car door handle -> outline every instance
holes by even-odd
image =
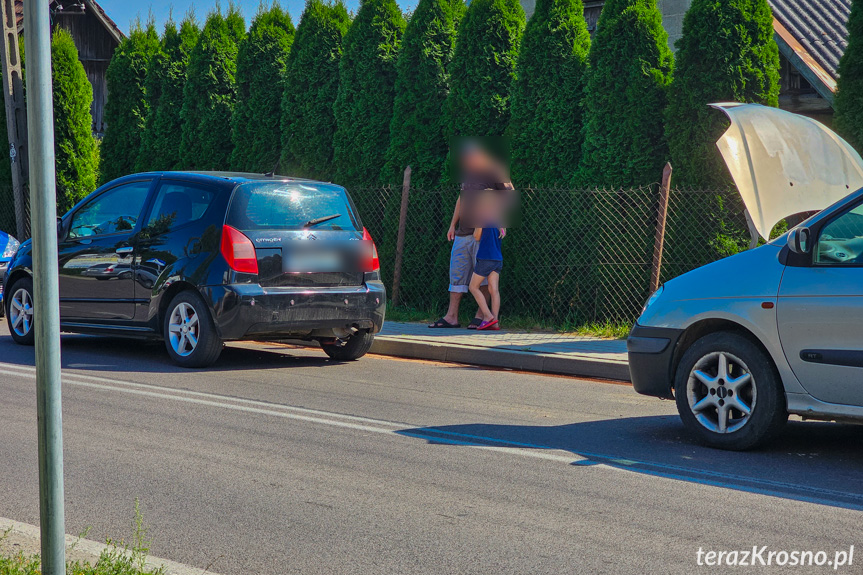
[[[124,247],[120,247],[115,250],[115,253],[123,255],[131,254],[133,252],[134,248],[131,246],[126,246]]]

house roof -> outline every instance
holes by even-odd
[[[852,0],[769,0],[775,20],[774,27],[781,47],[784,39],[787,44],[790,38],[783,38],[783,31],[796,43],[795,52],[804,51],[799,55],[804,60],[811,60],[806,65],[813,67],[818,75],[826,74],[828,82],[832,80],[832,91],[838,78],[838,69],[839,61],[847,46],[847,26]]]
[[[82,0],[88,10],[92,11],[103,24],[108,32],[114,37],[117,42],[120,42],[125,36],[115,22],[111,19],[100,5],[94,0]],[[23,0],[15,0],[15,5],[16,19],[19,32],[23,30]],[[49,4],[64,4],[64,2],[57,0],[48,0]],[[71,4],[74,2],[68,1],[65,4]],[[80,0],[75,3],[82,2]]]

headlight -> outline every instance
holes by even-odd
[[[663,292],[665,286],[660,286],[648,299],[644,306],[643,311],[642,309],[642,314],[647,311],[647,309],[657,301]]]
[[[2,255],[3,258],[11,258],[16,254],[18,249],[20,245],[20,242],[11,236],[9,236],[8,241]]]

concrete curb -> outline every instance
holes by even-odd
[[[550,354],[513,350],[492,349],[485,347],[478,347],[407,340],[396,337],[377,335],[369,353],[390,356],[514,369],[519,370],[623,381],[630,381],[628,363],[619,361],[605,361],[582,357],[570,357],[558,354]]]
[[[9,519],[0,517],[0,551],[15,553],[19,551],[26,555],[39,554],[41,537],[39,527]],[[102,552],[111,546],[101,543],[66,534],[67,561],[86,561],[92,564],[98,559]],[[164,568],[165,575],[219,575],[211,571],[175,562],[170,560],[148,556],[145,562],[146,567],[152,570]]]

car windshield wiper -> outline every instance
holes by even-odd
[[[306,222],[302,227],[307,228],[313,226],[341,217],[340,213],[330,215],[312,219]]]

